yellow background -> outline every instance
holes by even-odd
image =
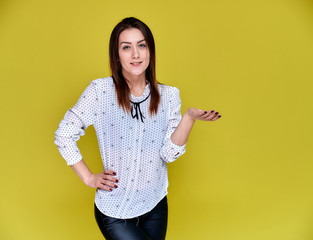
[[[313,176],[312,149],[313,10],[313,2],[308,0],[235,0],[151,1],[57,0],[53,1],[31,0],[0,0],[0,7],[1,151],[1,165],[0,240],[103,239],[92,214],[95,190],[85,186],[61,157],[54,143],[54,132],[65,113],[76,101],[91,80],[110,75],[108,61],[108,41],[113,27],[124,17],[135,16],[147,23],[155,36],[157,53],[157,79],[163,83],[178,87],[181,92],[183,113],[188,107],[218,110],[223,117],[215,122],[197,122],[190,136],[186,154],[169,166],[169,220],[167,240],[202,239],[227,240],[313,240]],[[99,172],[102,168],[94,130],[91,126],[79,143],[83,156],[92,171]]]

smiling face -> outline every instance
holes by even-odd
[[[142,33],[139,29],[135,28],[130,28],[125,30],[120,34],[119,39],[118,51],[119,55],[119,60],[122,67],[122,72],[124,77],[128,79],[137,78],[143,78],[145,81],[145,72],[150,62],[150,56],[149,49]]]

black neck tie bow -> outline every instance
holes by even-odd
[[[149,94],[145,99],[140,102],[135,102],[131,101],[132,104],[131,109],[131,114],[133,118],[135,118],[139,119],[139,115],[141,120],[143,123],[143,118],[145,118],[142,114],[140,107],[140,103],[144,102],[145,101],[149,98],[150,94],[149,92]]]

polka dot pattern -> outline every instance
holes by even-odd
[[[167,163],[174,161],[184,153],[186,144],[181,146],[174,144],[171,140],[171,136],[181,119],[181,103],[178,88],[160,84],[158,85],[161,96],[161,100],[157,114],[152,116],[149,112],[150,97],[139,105],[144,118],[144,122],[119,108],[112,77],[94,79],[85,90],[73,108],[68,109],[55,134],[55,144],[68,165],[72,165],[80,161],[82,157],[76,143],[85,133],[85,129],[92,124],[95,128],[104,169],[111,169],[117,173],[118,187],[111,192],[100,189],[96,190],[95,202],[100,211],[106,215],[113,217],[126,219],[136,217],[151,211],[167,193],[168,184]],[[147,84],[142,97],[129,96],[132,102],[140,102],[149,96],[151,85]]]

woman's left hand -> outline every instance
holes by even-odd
[[[218,113],[220,112],[215,112],[213,109],[208,111],[194,108],[189,108],[186,113],[187,113],[188,117],[189,117],[193,120],[197,120],[208,121],[214,121],[220,118],[222,116]]]
[[[222,116],[218,114],[220,113],[213,110],[208,111],[194,108],[189,108],[184,114],[180,122],[174,132],[172,133],[171,138],[172,142],[177,145],[181,146],[187,143],[187,140],[194,123],[196,119],[203,121],[214,121],[221,117]]]

